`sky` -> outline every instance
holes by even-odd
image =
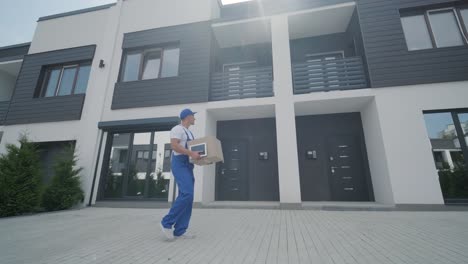
[[[0,47],[33,41],[32,40],[38,18],[40,17],[92,7],[116,2],[116,0],[1,0],[0,13]]]

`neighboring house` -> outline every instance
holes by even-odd
[[[195,168],[195,202],[200,205],[216,201],[277,201],[286,206],[297,206],[306,201],[373,201],[384,204],[443,204],[444,200],[431,150],[443,143],[442,154],[453,149],[453,142],[430,141],[433,124],[453,124],[464,163],[468,157],[465,137],[468,108],[468,8],[463,1],[421,0],[274,0],[252,1],[229,5],[217,0],[119,0],[114,4],[40,18],[32,43],[0,48],[0,152],[5,152],[5,143],[14,143],[21,132],[27,131],[33,141],[60,146],[65,141],[75,142],[87,204],[113,199],[160,199],[171,201],[173,189],[167,187],[167,182],[154,180],[159,167],[164,174],[170,171],[170,149],[167,132],[179,122],[177,115],[181,109],[189,107],[198,112],[193,130],[196,136],[214,135],[222,141],[225,163]],[[431,123],[438,118],[448,118],[448,122]]]

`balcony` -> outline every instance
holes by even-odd
[[[269,20],[260,19],[255,21],[223,23],[213,24],[212,26],[214,38],[213,49],[212,64],[211,83],[209,101],[215,101],[238,99],[269,97],[273,96],[273,78],[272,57],[271,34],[270,24]]]
[[[289,23],[290,45],[294,94],[302,94],[321,91],[360,89],[369,87],[367,71],[367,67],[363,59],[365,55],[360,26],[354,2],[337,5],[332,5],[319,9],[313,9],[289,16]]]
[[[273,96],[273,70],[271,66],[267,67],[259,67],[243,70],[242,69],[225,72],[216,72],[212,74],[211,84],[210,99],[212,101],[251,98],[268,97]]]
[[[348,58],[324,60],[319,59],[313,60],[303,63],[293,63],[293,74],[294,94],[301,94],[319,91],[339,90],[358,89],[368,87],[367,80],[362,59],[361,57],[348,57]]]

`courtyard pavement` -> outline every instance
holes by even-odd
[[[165,241],[160,233],[159,222],[168,209],[149,209],[88,207],[83,209],[0,219],[0,264],[33,263],[62,264],[105,263],[119,264],[128,263],[148,264],[159,263],[322,263],[370,263],[374,264],[395,263],[420,264],[437,263],[468,263],[468,212],[410,212],[388,211],[328,211],[306,210],[202,209],[194,209],[190,228],[198,236],[194,239],[181,239],[171,242]]]

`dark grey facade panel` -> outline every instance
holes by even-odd
[[[290,12],[313,8],[350,2],[349,0],[261,0],[263,1],[256,0],[248,2],[230,5],[221,8],[219,22],[232,20],[241,19],[278,14],[286,12]]]
[[[28,52],[29,51],[30,43],[23,43],[25,44],[20,44],[3,47],[0,47],[0,62],[16,60],[22,59]]]
[[[5,122],[6,125],[46,122],[51,122],[73,120],[79,120],[81,116],[85,95],[73,95],[44,98],[34,98],[35,92],[38,86],[42,69],[45,66],[79,61],[92,60],[95,52],[95,45],[87,46],[26,55],[24,58],[23,64],[17,80],[15,89],[11,100],[11,104]]]
[[[210,79],[211,49],[211,28],[209,22],[201,22],[197,23],[154,29],[124,34],[123,48],[128,49],[139,48],[151,46],[162,46],[174,43],[178,43],[180,48],[179,69],[179,75],[174,77],[128,82],[117,82],[115,86],[112,104],[112,109],[118,109],[192,103],[203,102],[208,101]]]
[[[3,101],[5,102],[0,102],[0,125],[3,125],[6,115],[9,105],[10,102],[8,101]]]
[[[400,18],[400,10],[409,8],[424,7],[429,5],[440,4],[460,3],[462,1],[438,0],[396,0],[392,1],[382,0],[358,0],[358,10],[366,54],[366,58],[369,69],[371,87],[381,87],[432,83],[468,80],[468,46],[463,46],[412,51],[408,51]]]

